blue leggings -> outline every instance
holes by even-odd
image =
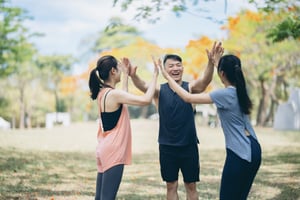
[[[250,164],[248,161],[244,160],[237,156],[234,152],[229,149],[226,149],[227,154],[226,159],[223,170],[221,182],[220,196],[220,200],[246,200],[250,190],[253,182],[261,163],[261,148],[257,140],[255,140],[252,136],[248,136],[251,142],[251,155],[252,155]]]
[[[123,164],[112,167],[103,173],[99,173],[97,174],[96,193],[95,200],[115,200],[119,187],[122,178],[124,166]]]

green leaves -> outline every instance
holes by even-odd
[[[273,42],[280,42],[284,40],[285,39],[291,38],[292,39],[296,39],[300,38],[300,15],[298,16],[296,16],[292,13],[285,19],[272,29],[268,35],[266,36],[271,39],[272,39]]]
[[[23,22],[28,19],[30,19],[26,11],[16,7],[10,7],[6,1],[0,1],[0,42],[1,40],[0,47],[0,77],[5,77],[11,75],[15,70],[16,62],[21,62],[26,61],[32,57],[34,51],[34,46],[29,42],[29,38],[37,35],[29,33],[28,29],[23,25]]]

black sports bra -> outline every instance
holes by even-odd
[[[105,112],[105,103],[107,94],[112,90],[108,90],[110,91],[107,91],[104,97],[104,112],[101,112],[101,116],[103,128],[104,131],[107,131],[113,129],[116,125],[120,117],[122,109],[122,103],[120,106],[116,111],[110,112]]]

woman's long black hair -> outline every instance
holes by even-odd
[[[222,56],[218,64],[218,72],[223,71],[225,74],[229,82],[236,87],[239,105],[243,113],[248,114],[250,114],[253,105],[248,95],[246,87],[246,84],[242,70],[241,63],[240,59],[237,56],[233,55],[224,55],[226,56]]]
[[[112,68],[118,69],[117,68],[118,63],[116,58],[110,55],[109,55],[101,57],[97,62],[97,64],[96,68],[91,71],[89,81],[89,86],[91,95],[90,95],[93,100],[94,100],[97,98],[98,94],[103,87],[111,87],[103,83],[109,78],[109,74]]]

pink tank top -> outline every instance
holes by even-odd
[[[103,131],[101,118],[100,116],[99,124],[98,137],[97,135],[98,143],[96,148],[96,152],[97,164],[98,172],[102,173],[114,166],[121,164],[127,165],[131,164],[132,156],[132,146],[131,131],[130,120],[127,106],[123,105],[120,117],[115,127],[108,131]],[[100,102],[105,93],[111,89],[103,89],[99,95],[99,102]],[[99,103],[100,111],[101,114],[101,108]]]

